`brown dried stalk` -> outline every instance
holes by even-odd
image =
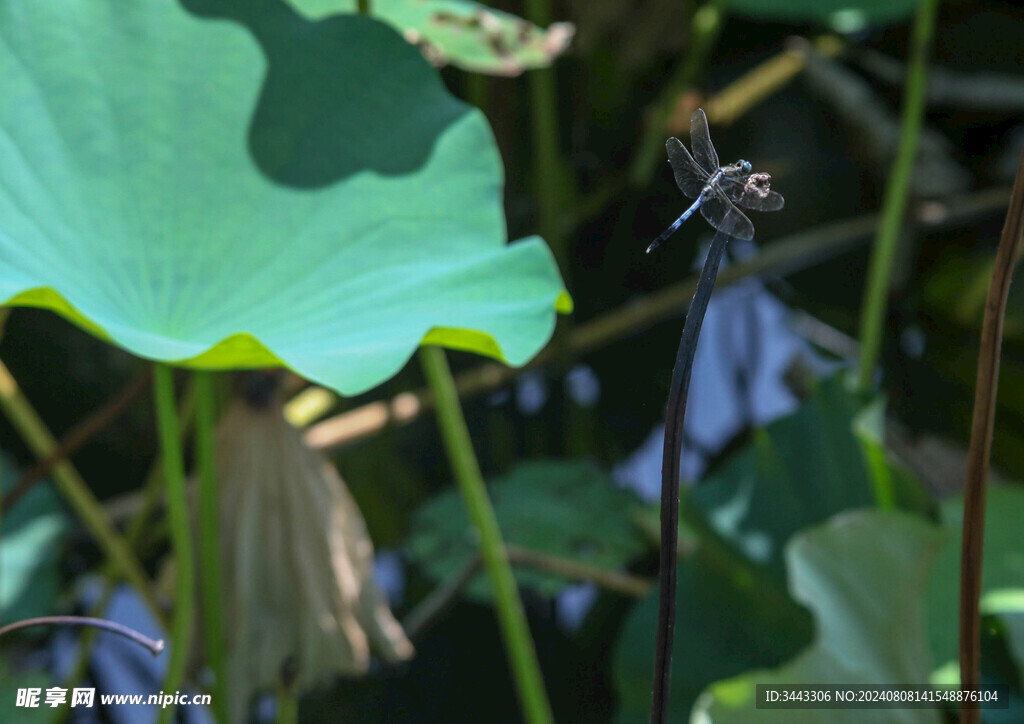
[[[966,692],[978,690],[980,682],[980,601],[986,486],[994,424],[1003,325],[1009,287],[1024,230],[1024,155],[1022,155],[997,253],[983,320],[964,500],[961,570],[959,643],[961,689]],[[978,724],[980,717],[979,709],[966,706],[961,709],[961,724]]]

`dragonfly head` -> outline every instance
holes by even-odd
[[[737,164],[740,170],[743,175],[749,175],[752,171],[752,167],[751,163],[745,160],[740,159]]]

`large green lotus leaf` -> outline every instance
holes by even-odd
[[[631,524],[629,510],[640,502],[630,493],[616,486],[607,474],[587,460],[539,460],[521,464],[489,484],[488,488],[505,541],[530,550],[565,557],[581,563],[613,570],[620,569],[647,549],[641,533]],[[464,567],[478,552],[475,532],[469,523],[458,491],[450,489],[431,500],[416,513],[408,546],[409,553],[435,581],[446,580]],[[547,594],[555,594],[570,582],[565,578],[518,566],[514,571],[520,583]],[[490,596],[488,583],[480,577],[467,590],[472,597],[482,599]]]
[[[505,76],[514,76],[526,70],[549,66],[554,59],[566,49],[575,31],[570,23],[554,23],[546,30],[511,14],[499,11],[470,0],[371,0],[369,4],[371,14],[387,22],[402,32],[407,39],[423,48],[428,58],[438,64],[450,63],[466,70]],[[357,0],[288,0],[302,13],[313,20],[335,14],[356,12]]]
[[[799,686],[858,684],[895,685],[920,685],[928,680],[930,665],[923,603],[929,570],[943,538],[941,531],[918,517],[894,512],[857,511],[837,516],[826,523],[799,534],[787,546],[786,556],[791,594],[810,608],[816,619],[816,639],[809,648],[789,663],[772,671],[755,671],[712,685],[695,706],[693,720],[714,724],[737,722],[830,724],[834,722],[902,724],[938,724],[942,718],[936,709],[840,710],[754,710],[756,684]]]
[[[1021,526],[1024,519],[1024,487],[1006,484],[992,487],[987,494],[983,557],[983,571],[981,608],[983,613],[1002,616],[1006,619],[1008,649],[1024,672],[1024,549],[1021,539]],[[955,672],[958,655],[958,641],[959,571],[962,535],[963,499],[959,497],[943,502],[941,510],[943,522],[948,534],[929,583],[928,598],[929,638],[936,668]]]
[[[913,13],[920,0],[728,0],[728,7],[734,14],[758,19],[792,23],[815,23],[828,26],[840,32],[850,32],[871,25],[879,25],[900,22]]]
[[[367,389],[395,374],[421,341],[480,352],[519,366],[551,336],[556,310],[571,307],[549,250],[537,237],[506,246],[502,199],[502,166],[483,115],[452,98],[420,54],[384,23],[354,14],[311,25],[278,3],[259,3],[244,7],[252,33],[237,23],[196,18],[172,0],[70,0],[61,3],[0,1],[0,246],[0,301],[49,308],[142,357],[210,368],[283,365],[348,395]]]

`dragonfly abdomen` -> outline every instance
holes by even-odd
[[[690,206],[682,214],[679,218],[648,246],[646,253],[649,253],[659,246],[662,242],[670,236],[705,203],[715,187],[720,181],[723,175],[723,169],[718,169],[710,178],[698,196]]]

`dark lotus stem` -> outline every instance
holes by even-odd
[[[121,624],[103,619],[77,616],[50,616],[22,620],[0,628],[0,637],[12,631],[39,625],[56,625],[89,626],[112,632],[122,636],[146,648],[155,656],[159,655],[166,645],[163,640],[154,640],[149,638],[137,631]]]
[[[717,231],[710,246],[684,326],[676,358],[667,404],[662,473],[659,616],[656,634],[656,651],[650,724],[663,724],[667,723],[677,583],[677,558],[680,478],[680,462],[686,405],[694,355],[700,331],[717,275],[720,262],[730,237]]]

